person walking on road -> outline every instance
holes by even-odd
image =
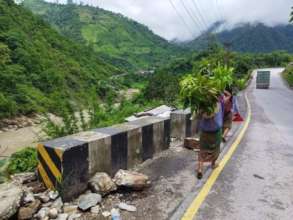
[[[223,95],[224,101],[224,110],[223,127],[223,134],[222,139],[224,143],[228,140],[227,139],[228,134],[232,127],[233,115],[232,111],[233,107],[233,100],[232,89],[228,88],[224,91],[224,97]]]
[[[216,162],[219,156],[220,152],[220,147],[222,140],[223,113],[224,103],[221,97],[213,114],[209,115],[205,113],[201,113],[199,121],[200,139],[200,150],[198,156],[197,179],[201,179],[203,175],[203,166],[205,162],[210,162],[213,169],[217,167]]]

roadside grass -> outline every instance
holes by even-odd
[[[287,67],[283,74],[283,77],[287,82],[290,87],[293,88],[293,66],[288,66],[290,67]]]
[[[32,172],[36,169],[38,162],[37,156],[37,152],[36,148],[31,147],[27,147],[23,149],[19,151],[18,151],[11,155],[10,159],[9,159],[7,167],[5,168],[3,172],[5,173],[5,172],[10,175],[12,174],[26,172]]]

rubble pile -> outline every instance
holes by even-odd
[[[11,176],[12,181],[11,182],[0,185],[0,219],[7,219],[12,218],[22,220],[32,219],[41,220],[48,220],[52,219],[61,220],[66,220],[99,219],[109,219],[114,212],[116,216],[118,211],[131,212],[137,212],[136,207],[124,201],[118,200],[116,199],[122,195],[116,191],[122,187],[126,187],[132,190],[142,190],[150,185],[150,182],[148,177],[140,173],[122,170],[119,170],[113,180],[105,173],[96,173],[88,183],[88,190],[77,199],[68,203],[63,203],[62,199],[57,191],[47,190],[37,179],[35,173],[24,173]],[[107,210],[105,207],[104,200],[110,201],[112,207]]]

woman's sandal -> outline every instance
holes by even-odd
[[[203,175],[202,172],[197,172],[197,177],[198,179],[202,179]]]

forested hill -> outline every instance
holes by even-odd
[[[18,5],[14,4],[13,0],[0,0],[0,117],[8,117],[20,114],[28,114],[33,112],[48,111],[55,112],[68,102],[79,103],[85,102],[91,93],[98,93],[100,82],[119,72],[119,70],[99,59],[97,54],[90,48],[74,43],[61,35],[39,18],[34,16],[31,12]]]
[[[271,52],[277,50],[284,50],[291,53],[293,52],[293,25],[281,25],[273,27],[268,27],[263,24],[259,23],[254,25],[250,24],[246,24],[236,27],[231,30],[221,32],[216,34],[215,33],[213,37],[223,44],[226,43],[230,45],[232,50],[243,52]],[[190,48],[197,49],[202,49],[206,48],[208,44],[209,38],[211,38],[210,34],[206,34],[201,36],[193,41],[185,45]]]
[[[145,26],[120,14],[113,13],[102,9],[88,6],[76,5],[71,4],[67,5],[61,5],[45,2],[42,0],[24,0],[23,5],[29,9],[34,13],[39,15],[53,26],[63,35],[76,41],[88,44],[96,51],[103,55],[105,59],[127,70],[153,67],[161,63],[176,55],[180,49],[172,45],[162,38],[156,35]]]

